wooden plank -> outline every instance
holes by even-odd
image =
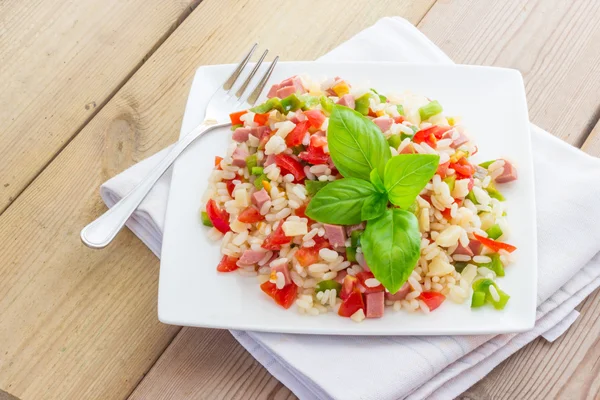
[[[566,1],[562,0],[516,0],[493,2],[470,0],[438,1],[418,27],[456,62],[517,68],[524,74],[531,121],[566,141],[579,147],[597,119],[596,112],[600,106],[600,82],[597,78],[600,74],[600,26],[597,22],[600,15],[600,2],[593,0]]]
[[[0,217],[0,347],[0,388],[22,399],[105,398],[123,398],[128,395],[180,329],[160,324],[156,317],[156,288],[158,262],[129,231],[122,232],[110,247],[102,251],[87,250],[79,241],[79,230],[104,210],[98,195],[98,187],[105,180],[145,157],[154,153],[176,139],[192,76],[197,65],[236,61],[256,39],[284,59],[312,59],[389,13],[401,15],[416,23],[431,5],[432,1],[397,2],[392,0],[308,2],[254,1],[241,4],[236,1],[205,0],[185,21]],[[328,16],[326,24],[314,15]],[[273,35],[274,31],[288,32],[287,36]],[[351,8],[353,13],[339,12],[345,7]],[[336,23],[331,25],[329,16],[334,16]],[[298,29],[298,21],[303,21],[302,29]]]
[[[589,154],[600,157],[600,120],[599,120],[587,138],[582,147],[582,151],[583,150]]]
[[[132,394],[128,400],[161,399],[237,399],[241,400],[252,399],[293,399],[297,398],[288,389],[272,377],[231,335],[228,331],[191,328],[184,328],[157,362],[149,373]]]
[[[159,0],[91,0],[21,1],[0,1],[0,79],[3,88],[0,92],[0,155],[0,214],[9,205],[73,136],[105,103],[130,75],[192,9],[200,0],[165,1]]]
[[[578,46],[591,46],[588,30],[599,13],[589,9],[590,3],[576,5],[575,12],[562,1],[527,3],[515,1],[492,4],[459,1],[437,3],[418,26],[454,59],[464,63],[496,65],[518,68],[523,72],[526,80],[531,116],[534,122],[559,133],[566,127],[554,114],[544,112],[553,98],[563,98],[573,103],[565,106],[562,116],[569,120],[569,130],[558,135],[571,143],[581,142],[599,99],[596,93],[579,93],[572,91],[572,86],[585,85],[585,76],[572,71],[573,65],[590,65],[598,55],[598,48],[591,52],[574,53],[571,44],[577,38]],[[234,374],[212,374],[212,366],[205,366],[206,359],[224,360],[227,354],[244,353],[238,343],[230,343],[228,334],[221,334],[221,341],[227,340],[228,346],[212,346],[206,349],[205,333],[185,328],[133,394],[132,398],[202,398],[201,394],[210,392],[214,386],[233,380]],[[461,397],[480,399],[493,397],[512,398],[538,397],[541,388],[550,387],[557,373],[528,375],[534,362],[538,365],[551,364],[551,371],[560,371],[563,364],[573,379],[564,380],[571,387],[581,381],[591,382],[597,374],[587,374],[594,359],[594,351],[584,357],[568,348],[559,358],[551,351],[563,342],[550,345],[542,340],[537,340],[511,359],[508,364],[514,363],[509,376],[503,375],[498,379],[493,378],[505,368],[499,366],[492,374]],[[591,328],[589,323],[582,320],[569,333],[575,335],[574,341],[581,340],[582,333]],[[594,343],[598,327],[593,327],[591,337],[578,351],[585,353]],[[559,392],[566,398],[574,398],[565,395],[567,386],[559,391],[541,391],[548,399]],[[513,390],[511,384],[522,376],[527,376],[517,390]],[[583,98],[591,94],[591,104],[579,110]],[[254,369],[247,379],[261,379],[262,374]],[[534,27],[544,33],[532,39],[528,37]],[[530,348],[535,350],[535,357],[523,360]],[[546,80],[558,81],[557,86],[547,87]],[[268,387],[258,396],[266,397],[270,394]],[[247,355],[238,361],[248,363],[252,359]],[[582,357],[587,360],[584,369],[579,368]],[[188,353],[198,353],[197,357],[180,357]],[[177,384],[170,384],[176,375],[181,377]],[[556,44],[555,35],[564,39]],[[547,59],[551,55],[556,58],[551,62]],[[542,383],[531,385],[538,378]]]

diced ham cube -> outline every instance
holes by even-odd
[[[300,122],[305,121],[308,119],[304,113],[300,110],[299,110],[295,112],[293,117],[288,119],[295,124],[297,124]]]
[[[474,254],[473,249],[472,249],[469,247],[464,247],[459,243],[453,254],[463,255],[467,255],[471,257],[475,255]]]
[[[337,225],[328,224],[324,224],[324,228],[326,233],[327,238],[332,246],[345,246],[346,237],[346,233],[343,226]]]
[[[350,108],[353,109],[355,108],[355,100],[353,95],[349,94],[344,94],[336,103]]]
[[[232,156],[233,162],[232,160],[232,165],[239,167],[245,167],[246,165],[246,158],[249,156],[248,151],[242,148],[238,147],[233,153]]]
[[[410,286],[407,281],[396,293],[392,294],[388,292],[384,293],[387,300],[393,301],[404,300],[404,299],[410,291]]]
[[[277,93],[277,92],[280,88],[280,86],[279,84],[276,84],[272,85],[267,95],[268,98],[276,97]]]
[[[469,249],[472,251],[473,255],[479,255],[481,252],[483,247],[481,242],[473,239],[474,240],[470,240],[469,245]]]
[[[248,249],[249,250],[245,250],[240,258],[237,263],[239,265],[252,265],[257,263],[265,256],[265,252],[261,251],[257,251]]]
[[[412,143],[410,143],[406,146],[405,146],[399,154],[415,154],[416,152],[416,151],[413,146]]]
[[[464,133],[460,132],[458,138],[454,139],[450,146],[453,148],[457,148],[466,143],[469,142],[469,139]]]
[[[286,86],[288,87],[283,87],[277,90],[277,97],[281,98],[285,98],[291,95],[296,93],[296,88],[293,86]]]
[[[498,183],[505,183],[509,182],[514,181],[517,179],[517,171],[515,167],[510,163],[508,161],[504,160],[505,161],[503,173],[494,180]]]
[[[235,129],[232,136],[233,140],[237,141],[238,142],[244,142],[248,140],[251,129],[249,128],[240,127]]]
[[[391,128],[393,121],[393,119],[389,117],[383,116],[374,119],[373,122],[380,128],[382,132],[386,132],[387,131]]]
[[[338,273],[334,279],[337,282],[341,284],[342,284],[344,279],[347,274],[347,272],[346,270],[342,270],[338,272]]]
[[[264,188],[252,194],[252,200],[253,204],[255,204],[258,209],[259,209],[259,211],[265,202],[270,200],[270,197],[267,191]]]
[[[277,272],[281,272],[283,275],[285,279],[285,285],[287,285],[291,283],[292,282],[289,269],[286,263],[282,265],[277,265],[276,267],[272,267],[272,269],[271,270],[277,273]]]
[[[257,126],[259,127],[254,127],[250,128],[250,134],[256,137],[260,140],[263,136],[265,134],[269,132],[270,130],[271,129],[267,126]]]
[[[346,233],[349,238],[353,231],[359,230],[363,230],[366,228],[366,224],[364,221],[359,224],[351,225],[346,226]]]
[[[379,318],[383,316],[385,304],[384,303],[384,292],[383,291],[379,292],[373,293],[368,293],[365,295],[366,303],[366,318]]]
[[[303,85],[302,82],[301,78],[297,76],[293,76],[293,77],[288,78],[281,82],[280,84],[280,88],[287,87],[294,87],[295,89],[294,93],[299,93],[301,94],[306,92],[306,90]]]
[[[275,163],[275,155],[271,154],[267,156],[264,162],[264,167],[266,167],[270,165]]]

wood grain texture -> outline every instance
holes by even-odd
[[[283,400],[296,398],[288,389],[272,377],[231,335],[228,331],[193,328],[183,328],[177,337],[157,362],[149,373],[132,394],[128,400],[163,399],[236,399],[240,400],[261,399],[274,399]]]
[[[88,250],[79,242],[79,230],[105,210],[98,195],[98,185],[122,170],[159,150],[176,139],[193,73],[198,65],[233,62],[256,40],[284,59],[313,59],[388,13],[399,14],[416,23],[431,5],[432,1],[397,2],[392,0],[363,2],[338,0],[322,3],[317,0],[304,2],[258,1],[246,2],[205,0],[164,43],[0,217],[0,388],[22,399],[102,399],[125,398],[135,387],[180,329],[160,324],[156,316],[158,261],[129,231],[122,232],[112,245],[101,251]],[[336,15],[336,24],[324,24],[313,16],[317,2],[324,15]],[[299,19],[305,22],[302,30],[289,30]],[[285,37],[272,35],[273,29],[290,33]],[[338,12],[343,6],[352,9],[353,13]],[[251,360],[249,354],[243,353],[247,364]],[[247,24],[238,24],[243,17]]]
[[[581,149],[589,154],[600,157],[600,120],[593,129],[583,145]]]
[[[87,0],[25,1],[12,0],[0,2],[0,80],[2,84],[0,97],[0,213],[10,204],[60,150],[105,103],[147,56],[179,23],[200,0],[134,0],[130,1],[112,0]]]
[[[508,67],[519,69],[524,77],[531,121],[566,141],[580,147],[598,118],[597,112],[600,108],[600,48],[600,27],[598,20],[600,13],[600,3],[596,0],[511,0],[504,1],[450,0],[439,0],[419,25],[420,29],[455,61],[462,63]]]

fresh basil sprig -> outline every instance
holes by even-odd
[[[391,157],[391,151],[380,129],[370,120],[350,108],[338,105],[333,105],[327,132],[328,145],[329,151],[335,166],[344,177],[353,177],[369,181],[371,171],[376,168],[381,176],[384,176],[385,165]]]
[[[396,293],[408,279],[420,257],[420,249],[421,237],[416,216],[408,211],[396,208],[387,210],[380,218],[369,221],[361,238],[361,244],[365,259],[375,277],[387,288],[390,293]]]
[[[377,191],[371,183],[357,178],[345,178],[331,182],[318,191],[308,205],[305,213],[312,219],[325,223],[343,225],[359,224],[363,219],[363,210],[366,204],[365,216],[372,218],[379,216],[384,211],[387,204],[387,197],[381,198],[382,194]],[[382,211],[377,215],[377,209]],[[383,210],[380,209],[383,202]]]
[[[419,259],[421,235],[415,215],[406,209],[413,205],[417,196],[437,171],[440,156],[428,154],[416,154],[392,156],[388,145],[381,131],[372,121],[355,111],[340,105],[333,104],[327,134],[329,151],[335,166],[345,178],[331,182],[315,193],[306,210],[307,216],[320,222],[341,225],[357,224],[368,220],[361,242],[366,261],[374,275],[391,293],[395,293],[407,280]],[[390,202],[399,208],[388,208]]]

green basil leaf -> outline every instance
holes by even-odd
[[[384,177],[385,166],[391,155],[390,149],[381,131],[372,121],[353,110],[344,106],[334,105],[332,111],[329,122],[327,135],[329,152],[336,167],[343,176],[363,179],[368,181],[372,170],[377,169],[380,175]]]
[[[396,293],[407,280],[411,274],[420,257],[420,251],[421,237],[418,226],[418,221],[415,215],[405,210],[396,208],[388,210],[379,218],[369,221],[361,238],[361,245],[366,261],[375,277],[392,294]]]
[[[346,178],[331,182],[319,190],[308,204],[306,211],[306,215],[310,218],[323,223],[342,225],[348,225],[357,224],[362,221],[361,214],[364,202],[372,197],[379,197],[380,193],[376,191],[372,184],[366,181],[355,178]]]
[[[385,193],[386,191],[383,181],[380,176],[377,170],[378,169],[373,169],[370,174],[370,180],[371,182],[377,190],[381,193]]]
[[[439,156],[431,154],[401,154],[390,159],[385,168],[384,181],[390,202],[402,208],[408,208],[415,200],[417,196],[433,176],[437,169],[439,162]]]
[[[361,220],[368,221],[374,219],[380,216],[384,213],[387,208],[388,200],[386,193],[377,193],[376,195],[370,196],[364,200],[361,210]]]

